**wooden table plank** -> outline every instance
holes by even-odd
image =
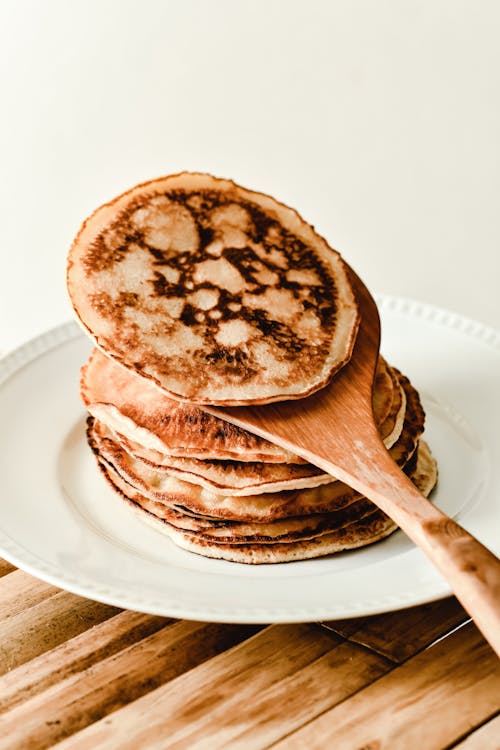
[[[169,624],[157,632],[88,668],[53,685],[6,712],[0,720],[0,750],[13,750],[24,746],[35,750],[52,746],[55,742],[129,703],[133,703],[139,697],[226,649],[256,631],[256,626],[233,626],[180,621]]]
[[[341,643],[340,638],[314,625],[276,625],[267,628],[251,638],[152,692],[66,741],[60,747],[91,748],[109,747],[134,748],[153,747],[159,737],[164,748],[175,738],[191,733],[191,727],[209,724],[215,715],[225,715],[224,719],[242,720],[254,697],[259,696],[278,682],[294,676]],[[208,737],[202,734],[208,746]]]
[[[0,559],[0,577],[2,577],[15,570],[16,570],[16,567],[12,564],[1,558]]]
[[[500,750],[500,715],[498,715],[467,736],[464,740],[453,746],[454,750]]]
[[[271,626],[264,628],[193,623],[123,611],[69,594],[0,563],[0,673],[0,748],[50,748],[56,743],[59,750],[113,750],[167,748],[254,750],[266,748],[363,747],[443,750],[454,745],[472,750],[496,748],[500,719],[492,719],[499,706],[500,676],[494,655],[471,624],[436,642],[468,618],[454,598],[393,613],[321,624]]]
[[[34,578],[30,575],[20,570],[16,570],[0,578],[0,623],[10,617],[12,617],[21,612],[58,593],[60,589],[52,585]]]
[[[267,633],[280,630],[275,626],[238,647],[154,692],[66,741],[64,748],[131,748],[135,747],[154,748],[160,743],[162,748],[188,747],[193,749],[205,747],[263,748],[284,737],[395,667],[394,663],[356,643],[336,641],[327,652],[289,674],[278,673],[282,659],[288,658],[304,638],[303,626],[287,626],[287,638],[280,637],[271,651],[266,647]],[[421,648],[434,640],[441,607],[449,614],[449,603],[440,601],[439,606],[426,607],[427,619],[417,616],[422,630],[418,643],[414,640],[413,649]],[[210,684],[214,697],[207,706],[205,684]],[[234,674],[236,650],[242,677]],[[255,644],[259,646],[262,664],[254,653]],[[222,666],[222,671],[213,673],[214,662]],[[265,678],[261,673],[265,663]]]
[[[275,746],[276,750],[292,750],[306,747],[311,750],[333,747],[337,750],[350,750],[354,747],[387,748],[403,747],[407,750],[441,750],[473,728],[481,724],[498,711],[500,698],[500,670],[497,658],[473,624],[469,623],[432,647],[419,654],[341,704],[337,706]]]
[[[54,648],[47,653],[43,653],[0,677],[0,713],[74,674],[78,673],[158,631],[173,620],[165,618],[128,611],[124,611],[87,629],[79,635],[73,636],[67,633],[69,639]]]
[[[252,750],[267,747],[306,723],[390,670],[392,665],[385,659],[351,643],[345,642],[338,645],[326,654],[294,673],[262,690],[256,690],[251,682],[243,697],[235,706],[233,701],[219,701],[216,706],[197,720],[188,722],[177,732],[168,730],[168,740],[164,736],[161,743],[162,748],[188,747],[193,750],[202,750],[207,747],[214,748],[226,747],[236,750]],[[149,747],[158,747],[158,740],[146,734],[144,739]],[[167,712],[176,710],[167,702]]]
[[[116,607],[96,602],[60,590],[55,594],[33,606],[26,609],[0,623],[0,675],[48,651],[78,634],[87,630],[92,626],[112,616],[120,611]]]
[[[470,618],[455,597],[448,598],[420,606],[374,616],[321,623],[326,627],[351,640],[378,652],[397,663],[401,663]]]

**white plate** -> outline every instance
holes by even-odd
[[[284,622],[330,619],[387,611],[447,596],[450,590],[420,551],[400,532],[371,547],[316,560],[274,565],[250,566],[211,560],[180,550],[160,533],[139,521],[106,485],[84,440],[85,413],[78,396],[79,369],[92,347],[72,322],[40,336],[0,361],[0,555],[30,573],[78,594],[126,608],[182,618],[231,622]],[[498,554],[499,550],[500,444],[498,433],[500,410],[500,334],[478,323],[430,306],[385,296],[379,300],[383,326],[382,351],[389,360],[408,374],[422,395],[427,412],[427,438],[439,462],[440,478],[434,501]]]

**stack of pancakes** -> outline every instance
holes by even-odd
[[[97,346],[82,371],[81,396],[89,412],[87,438],[102,472],[119,497],[143,519],[168,535],[179,546],[206,556],[247,563],[267,563],[306,559],[366,545],[389,535],[397,526],[361,494],[292,453],[204,411],[202,405],[263,403],[307,396],[323,387],[350,359],[359,321],[357,306],[342,259],[293,211],[270,198],[205,175],[184,174],[141,185],[98,210],[84,225],[71,250],[68,268],[68,287],[78,318]],[[380,435],[391,454],[422,493],[429,494],[436,482],[436,464],[423,440],[424,414],[418,394],[407,379],[380,357],[374,382],[373,409]]]

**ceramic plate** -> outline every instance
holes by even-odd
[[[130,609],[188,619],[231,622],[296,622],[356,616],[406,607],[446,596],[450,589],[419,550],[399,531],[384,541],[366,548],[321,559],[275,565],[250,566],[207,559],[181,550],[153,528],[142,524],[104,483],[84,437],[85,414],[78,395],[79,369],[92,348],[75,323],[69,323],[40,336],[0,361],[0,555],[32,574],[80,595]],[[385,297],[378,299],[383,328],[382,351],[386,358],[409,376],[422,395],[427,414],[426,438],[438,460],[441,479],[433,501],[494,551],[500,553],[500,442],[497,435],[500,422],[500,333],[447,311],[402,299]]]

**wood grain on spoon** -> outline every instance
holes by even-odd
[[[428,556],[446,579],[457,596],[496,651],[500,656],[500,562],[489,550],[419,493],[412,483],[393,461],[382,442],[373,419],[372,406],[372,388],[380,341],[380,323],[376,304],[361,280],[352,272],[352,279],[361,311],[361,324],[351,361],[335,377],[329,386],[306,399],[271,404],[263,406],[205,408],[209,411],[294,452],[363,493],[397,523],[401,528]]]

